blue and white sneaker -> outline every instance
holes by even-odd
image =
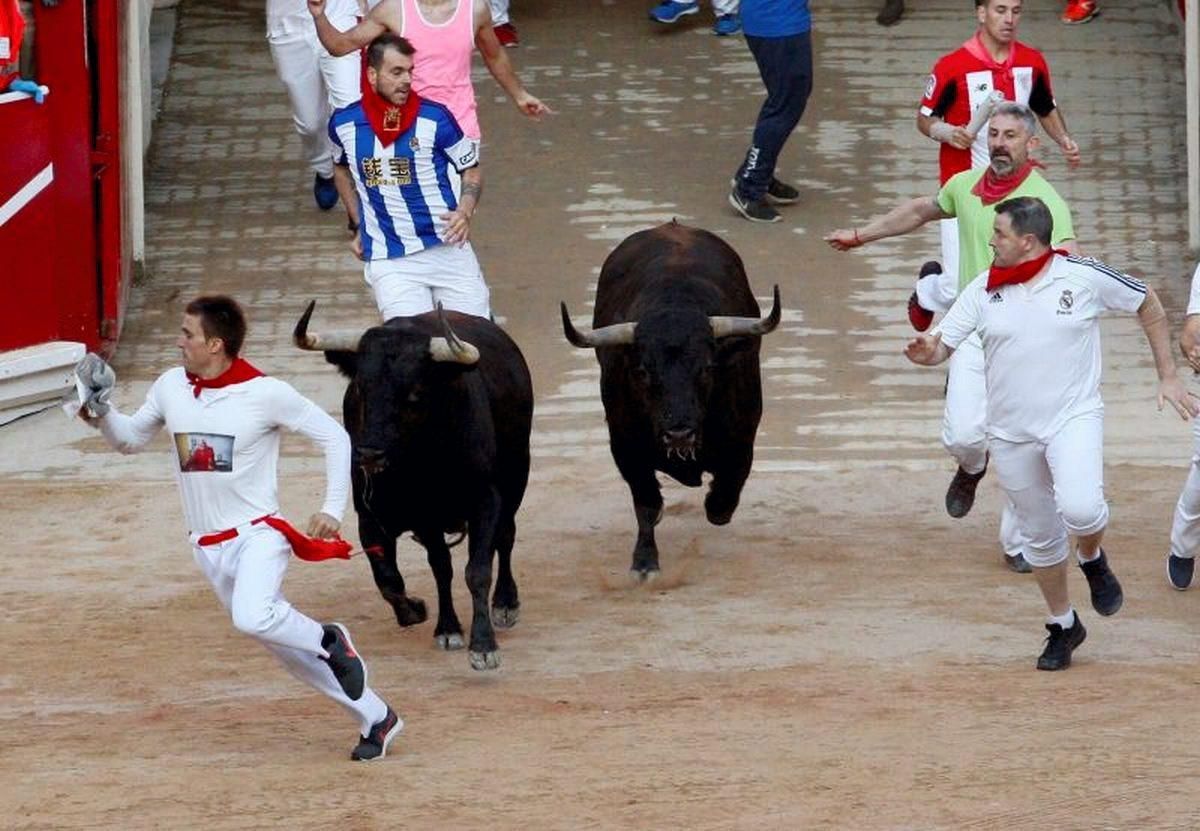
[[[654,21],[665,24],[674,23],[684,16],[699,13],[699,2],[677,2],[677,0],[666,0],[650,10],[649,17]]]
[[[719,36],[728,36],[733,35],[741,30],[741,24],[739,15],[735,14],[724,14],[717,17],[712,29],[714,35]]]

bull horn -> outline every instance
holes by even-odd
[[[479,351],[475,346],[458,338],[446,318],[442,305],[440,301],[437,306],[437,312],[445,337],[431,337],[429,347],[432,360],[439,362],[453,362],[468,365],[474,365],[479,359]]]
[[[768,334],[776,328],[781,318],[781,301],[779,287],[775,284],[773,294],[773,307],[767,317],[761,319],[749,317],[721,316],[710,316],[709,320],[714,338],[721,338],[731,336],[759,336]]]
[[[580,348],[589,348],[632,344],[637,322],[613,324],[595,329],[578,330],[572,323],[565,303],[560,303],[564,334],[567,340],[573,345]]]
[[[293,339],[296,346],[302,350],[317,351],[343,351],[356,352],[362,332],[354,331],[336,331],[325,334],[309,333],[307,328],[315,306],[315,299],[309,303],[293,331]]]

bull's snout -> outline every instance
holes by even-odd
[[[674,455],[682,459],[696,459],[697,442],[696,431],[689,427],[678,427],[665,430],[661,433],[661,438],[666,454],[669,458]]]
[[[381,472],[386,466],[386,458],[383,451],[371,447],[361,446],[355,449],[355,463],[369,474]]]

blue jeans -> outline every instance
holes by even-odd
[[[746,41],[755,59],[767,92],[755,126],[751,145],[736,175],[738,190],[743,197],[751,201],[763,198],[773,177],[778,155],[802,116],[813,85],[811,35],[806,33],[782,37],[759,37],[746,35]]]

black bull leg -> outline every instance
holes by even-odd
[[[507,629],[515,625],[518,621],[520,605],[517,588],[511,567],[511,555],[515,540],[515,521],[508,506],[505,506],[496,531],[494,543],[498,559],[498,568],[495,587],[492,600],[492,621],[495,628]]]
[[[440,530],[435,528],[422,531],[418,538],[426,549],[428,562],[435,579],[438,593],[438,618],[434,633],[435,645],[445,650],[461,649],[464,645],[462,627],[453,605],[451,586],[453,575],[453,568],[450,551]]]
[[[728,461],[715,469],[704,504],[707,518],[713,525],[724,525],[730,522],[739,503],[742,490],[751,470],[753,455],[752,439],[741,448],[730,448],[717,456]]]
[[[396,538],[376,522],[363,497],[366,485],[366,476],[356,467],[352,472],[354,483],[354,504],[358,518],[359,537],[368,558],[375,582],[382,596],[392,607],[399,625],[406,627],[424,622],[427,618],[426,604],[420,598],[407,596],[404,580],[398,568],[396,556]]]
[[[497,532],[501,520],[502,501],[495,487],[488,487],[481,496],[476,506],[476,513],[469,523],[469,557],[465,572],[466,581],[472,597],[472,621],[468,656],[471,667],[477,670],[494,669],[499,667],[500,659],[488,605],[492,579],[492,562]]]
[[[659,558],[654,529],[662,517],[663,503],[659,482],[652,469],[648,468],[626,476],[630,486],[637,523],[637,538],[633,552],[630,575],[636,579],[643,581],[655,578],[660,573]]]

